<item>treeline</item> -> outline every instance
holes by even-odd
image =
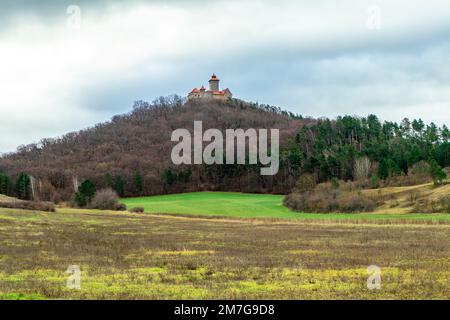
[[[16,197],[22,200],[32,200],[32,193],[31,178],[28,174],[24,173],[20,173],[16,179],[14,180],[6,174],[0,171],[0,194],[7,195],[7,196]]]
[[[382,123],[374,114],[362,118],[350,116],[338,117],[335,121],[327,119],[320,119],[314,124],[303,126],[289,144],[285,157],[292,173],[297,176],[301,173],[313,173],[317,178],[318,182],[328,181],[334,178],[341,180],[360,180],[366,178],[365,175],[383,180],[391,179],[397,176],[406,176],[414,165],[422,161],[428,162],[431,166],[450,167],[450,135],[448,127],[444,125],[440,128],[433,123],[427,125],[420,119],[414,120],[404,119],[400,124],[387,121]],[[362,164],[367,170],[358,170],[357,163],[360,159],[368,159]]]

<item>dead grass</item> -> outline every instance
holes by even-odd
[[[0,194],[0,202],[8,202],[21,201],[15,198]]]
[[[450,224],[408,224],[399,221],[362,223],[323,221],[285,221],[196,218],[150,215],[136,215],[123,213],[98,211],[66,210],[55,213],[48,213],[0,209],[0,299],[32,297],[51,299],[330,299],[450,299]],[[82,274],[81,290],[68,290],[65,285],[68,274],[64,273],[69,265],[80,265]],[[382,290],[367,290],[366,283],[368,275],[366,269],[370,265],[378,265],[382,271]]]
[[[383,204],[377,208],[374,212],[379,213],[408,213],[413,212],[418,213],[415,207],[419,203],[424,201],[429,202],[438,201],[444,197],[450,195],[450,185],[434,186],[436,185],[430,183],[420,185],[401,187],[389,187],[362,191],[363,194],[382,200]]]

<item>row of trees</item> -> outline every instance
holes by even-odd
[[[120,175],[113,177],[111,173],[108,172],[103,175],[102,187],[106,188],[110,188],[116,191],[117,194],[122,197],[126,195],[126,189],[125,191],[126,183],[125,178]],[[143,191],[143,176],[141,171],[134,171],[132,178],[132,182],[131,184],[133,188],[129,191],[138,196],[142,195]]]
[[[4,173],[0,172],[0,194],[9,196],[16,197],[23,200],[32,200],[31,178],[28,174],[24,173],[19,174],[15,181],[9,176]]]

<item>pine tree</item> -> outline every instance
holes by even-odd
[[[74,199],[78,206],[80,207],[84,207],[88,205],[92,200],[95,195],[96,191],[96,189],[92,182],[88,180],[85,180],[80,186],[77,193],[76,192],[75,197]]]
[[[0,194],[7,195],[11,195],[13,187],[13,184],[11,178],[5,174],[1,172],[0,173]]]
[[[173,173],[174,172],[170,169],[166,169],[163,173],[163,177],[165,182],[167,185],[171,185],[175,183],[177,178],[177,175]]]
[[[123,197],[125,194],[125,184],[124,180],[121,176],[117,176],[116,178],[115,185],[115,190],[117,194],[121,197]]]
[[[446,179],[447,175],[435,160],[432,160],[429,162],[430,166],[430,172],[433,179],[435,185],[438,185],[442,184],[443,180]]]
[[[20,173],[17,179],[15,189],[16,194],[19,199],[26,200],[30,200],[31,198],[31,179],[29,175],[25,173]]]
[[[133,179],[134,185],[137,195],[142,195],[143,187],[143,178],[142,174],[138,171],[137,170],[134,174]]]
[[[103,183],[105,188],[112,188],[113,186],[113,181],[112,177],[110,173],[105,173],[103,177]]]

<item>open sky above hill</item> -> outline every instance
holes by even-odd
[[[213,71],[222,79],[222,85],[230,88],[236,97],[276,105],[294,112],[317,117],[350,114],[366,115],[373,112],[383,119],[400,121],[403,117],[418,118],[442,124],[449,124],[450,88],[450,5],[448,0],[415,0],[273,1],[269,0],[177,1],[50,1],[2,0],[0,6],[0,152],[12,151],[18,146],[92,125],[129,110],[134,100],[151,100],[157,96],[175,93],[184,95],[194,87],[206,84]]]

